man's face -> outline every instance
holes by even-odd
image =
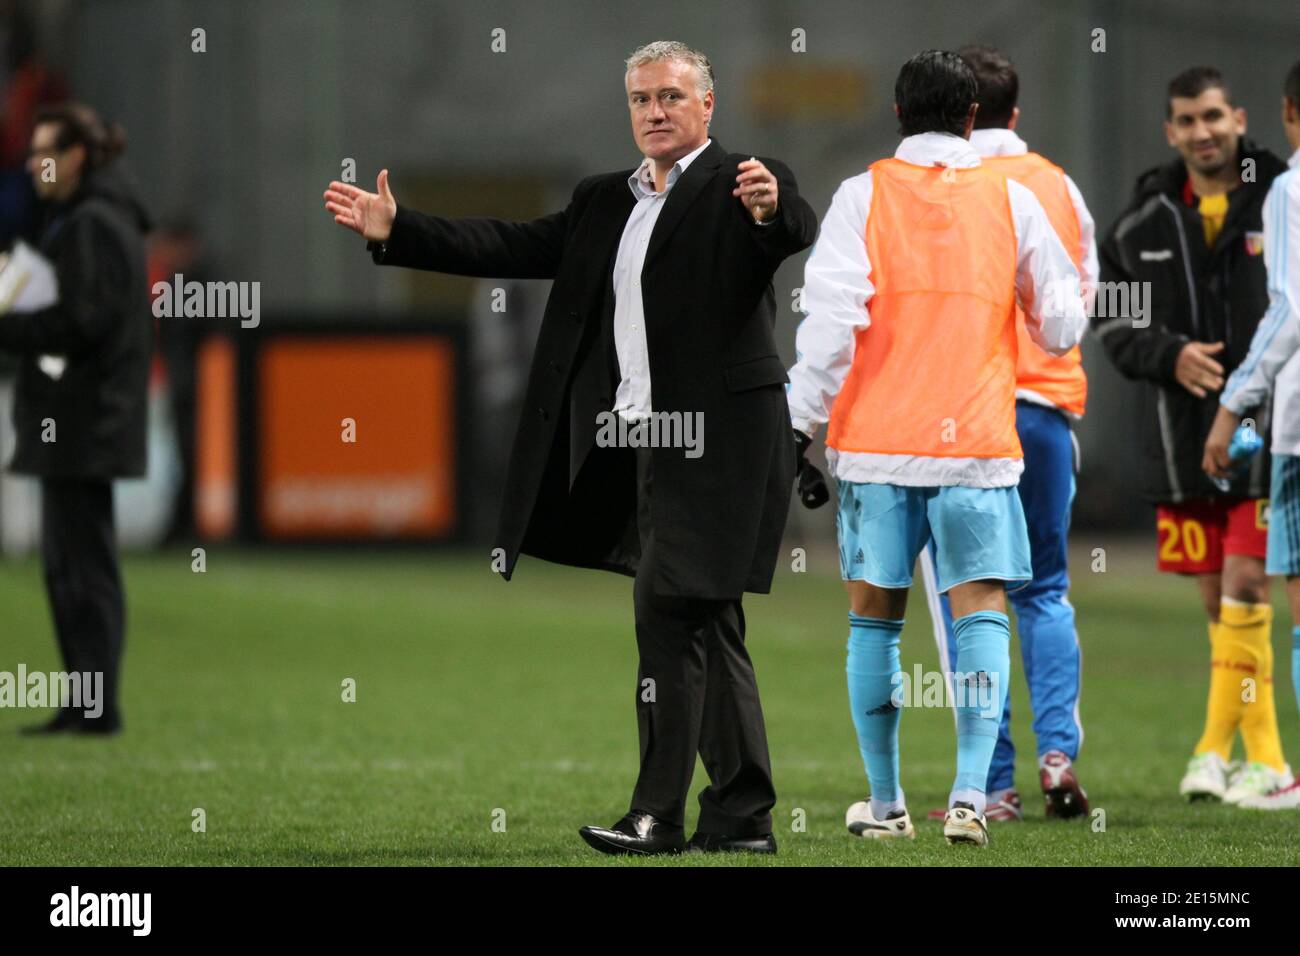
[[[1282,121],[1287,140],[1293,151],[1300,148],[1300,102],[1295,102],[1285,95],[1282,98]]]
[[[42,200],[59,199],[70,194],[80,170],[81,162],[84,158],[84,148],[76,146],[61,151],[56,147],[60,126],[56,123],[41,123],[36,126],[32,134],[27,169],[32,178],[36,193]],[[46,160],[53,160],[52,165]]]
[[[694,66],[683,61],[667,60],[648,63],[634,69],[626,77],[630,115],[635,142],[643,155],[657,161],[672,163],[699,147],[707,138],[707,124],[712,115],[714,100],[712,90],[700,98],[697,82],[698,77]]]
[[[1205,175],[1218,175],[1227,166],[1236,162],[1239,140],[1246,130],[1246,115],[1243,109],[1232,107],[1225,98],[1221,88],[1209,88],[1195,98],[1175,97],[1171,99],[1172,117],[1164,123],[1168,144],[1178,150],[1187,166]]]

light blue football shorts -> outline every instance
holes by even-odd
[[[991,579],[1007,581],[1009,591],[1025,585],[1033,576],[1025,517],[1016,487],[976,488],[957,486],[910,487],[885,484],[836,481],[839,498],[837,529],[843,580],[861,580],[886,589],[910,587],[917,557],[932,536],[935,544],[939,592],[969,581]]]
[[[1266,572],[1271,575],[1300,576],[1300,457],[1274,453],[1272,462],[1266,557]]]

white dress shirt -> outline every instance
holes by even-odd
[[[789,373],[788,400],[793,426],[811,436],[829,419],[831,408],[853,363],[857,333],[870,325],[869,303],[875,293],[866,242],[867,221],[872,199],[872,176],[870,170],[843,182],[835,194],[805,268],[802,305],[805,316],[796,333],[796,363]],[[1007,192],[1017,243],[1016,300],[1026,314],[1026,327],[1032,339],[1049,352],[1060,356],[1079,342],[1087,326],[1086,310],[1078,291],[1078,273],[1036,196],[1024,185],[1008,179]],[[1015,486],[1023,469],[1023,459],[936,457],[850,452],[826,449],[833,476],[841,480],[915,486],[963,485],[973,487]],[[980,157],[967,140],[951,134],[932,132],[903,138],[894,157],[912,165],[969,168],[980,166]],[[960,343],[936,343],[936,348],[960,347]]]
[[[1275,454],[1300,455],[1300,149],[1289,158],[1289,170],[1273,180],[1263,208],[1264,250],[1270,306],[1256,329],[1248,355],[1227,381],[1219,402],[1240,416],[1274,392],[1271,451]]]
[[[641,276],[651,235],[672,187],[689,166],[708,146],[711,140],[706,140],[704,144],[677,161],[669,172],[663,192],[656,192],[653,163],[648,157],[628,179],[628,185],[637,201],[625,225],[616,256],[613,278],[615,296],[614,339],[621,379],[614,399],[614,410],[625,420],[632,421],[648,417],[652,410],[650,377]]]

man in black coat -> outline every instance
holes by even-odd
[[[714,104],[712,68],[703,55],[679,43],[659,42],[640,49],[627,62],[626,86],[634,138],[645,159],[639,168],[590,177],[579,183],[566,210],[529,222],[433,218],[396,205],[383,170],[374,194],[334,181],[324,197],[337,222],[365,236],[377,263],[484,277],[553,279],[509,466],[496,541],[503,575],[509,579],[520,552],[565,564],[632,574],[640,666],[636,694],[642,764],[629,813],[612,828],[584,827],[580,833],[591,846],[606,853],[674,853],[684,848],[684,809],[697,751],[709,772],[693,849],[775,852],[770,813],[775,800],[755,675],[744,645],[743,591],[769,592],[797,463],[783,385],[788,381],[774,339],[773,274],[781,261],[813,243],[817,220],[783,163],[726,152],[707,135]],[[699,424],[690,447],[663,437],[686,421]],[[658,424],[659,447],[641,447]]]
[[[29,166],[42,206],[38,248],[55,266],[60,301],[40,311],[0,315],[0,348],[21,354],[14,408],[16,444],[11,470],[41,478],[42,553],[47,590],[65,668],[70,672],[102,674],[102,707],[97,715],[66,706],[48,723],[28,730],[34,732],[116,733],[121,727],[117,685],[124,643],[125,611],[114,530],[112,480],[144,475],[146,463],[147,395],[153,331],[148,299],[143,238],[150,224],[145,210],[111,165],[125,145],[121,127],[103,123],[88,106],[64,103],[37,113]]]

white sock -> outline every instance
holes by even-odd
[[[900,786],[897,798],[892,801],[885,801],[879,800],[873,796],[870,799],[870,809],[873,817],[877,820],[885,820],[889,813],[899,810],[906,811],[905,800],[905,794]]]
[[[953,790],[950,795],[949,804],[949,810],[959,801],[973,805],[976,814],[981,815],[985,812],[986,802],[986,795],[983,790],[967,789]]]

